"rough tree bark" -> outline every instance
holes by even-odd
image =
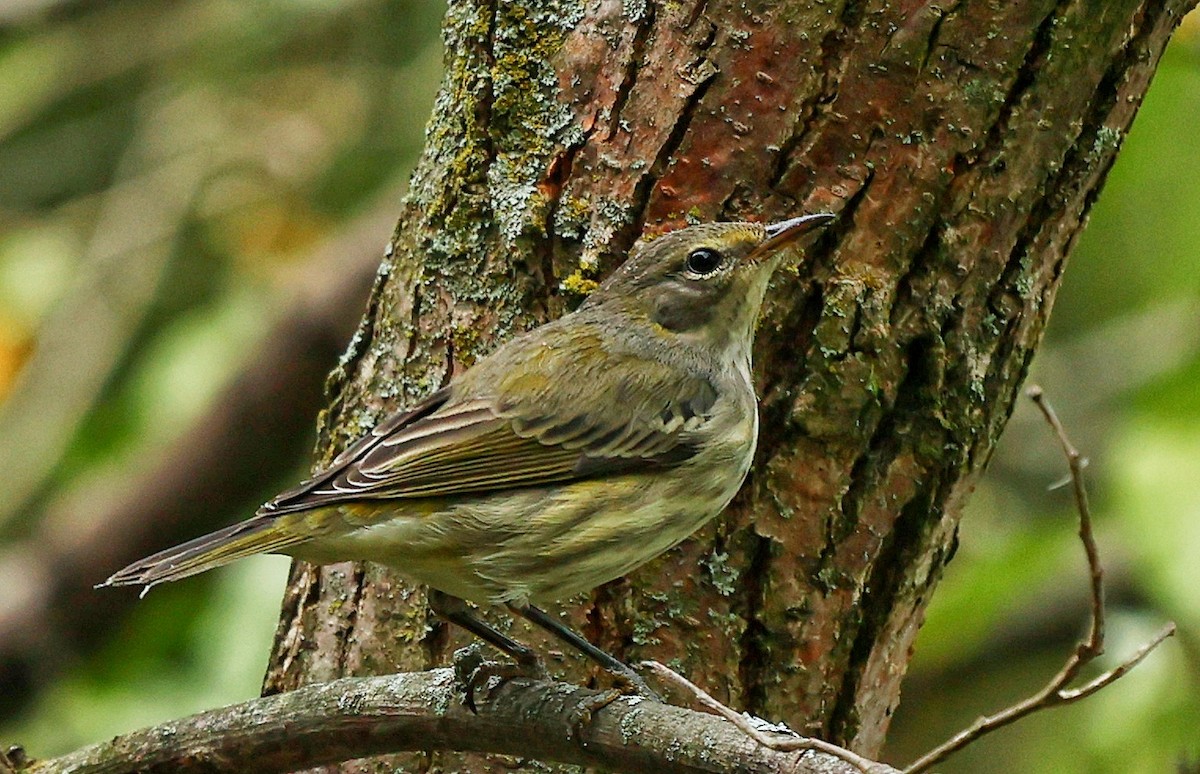
[[[359,333],[331,382],[331,406],[323,419],[322,462],[393,410],[429,393],[509,334],[560,314],[617,264],[636,238],[699,220],[776,218],[824,209],[842,214],[797,274],[776,282],[755,352],[763,431],[751,480],[725,516],[632,576],[562,605],[564,619],[617,656],[673,663],[727,702],[874,756],[883,739],[925,605],[953,551],[960,509],[1001,432],[1044,327],[1065,261],[1142,98],[1168,35],[1194,0],[1043,0],[916,2],[454,0],[445,20],[446,76],[428,129],[427,144]],[[294,568],[264,690],[269,693],[343,676],[421,669],[442,663],[466,638],[429,617],[422,592],[378,565]],[[490,770],[500,764],[471,756],[437,755],[393,759],[406,769]],[[588,680],[590,668],[567,653],[552,666],[567,680]],[[516,636],[546,647],[545,639],[521,627]],[[341,770],[374,771],[379,762],[356,762]]]

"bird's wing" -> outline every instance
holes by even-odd
[[[192,575],[254,553],[285,550],[312,537],[309,532],[289,527],[279,516],[341,504],[392,498],[436,498],[550,484],[683,462],[696,453],[703,427],[718,397],[709,378],[680,371],[660,362],[623,353],[601,335],[590,337],[572,329],[557,338],[555,328],[501,350],[407,412],[391,416],[340,454],[327,469],[264,505],[255,517],[140,560],[114,574],[103,585],[151,585]]]
[[[380,499],[443,497],[557,483],[657,465],[674,465],[689,458],[697,451],[695,431],[705,421],[718,393],[704,376],[683,376],[657,361],[608,355],[601,359],[585,357],[574,348],[526,353],[523,366],[514,368],[500,362],[465,383],[466,396],[439,394],[404,415],[386,421],[339,456],[329,468],[263,506],[260,515],[277,515],[343,503]]]

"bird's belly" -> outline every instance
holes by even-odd
[[[344,533],[317,538],[295,551],[297,557],[314,561],[368,560],[393,566],[409,577],[450,594],[482,604],[539,602],[563,598],[595,587],[623,575],[683,540],[724,508],[740,486],[749,465],[748,454],[745,459],[726,459],[720,466],[687,464],[656,473],[615,476],[551,487],[514,490],[460,501],[410,516],[402,505],[356,506],[342,514],[347,523],[363,525]]]

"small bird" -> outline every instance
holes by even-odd
[[[681,229],[636,246],[628,260],[572,313],[513,338],[414,407],[388,417],[310,479],[268,501],[252,518],[147,557],[113,574],[102,586],[144,585],[176,580],[258,553],[283,553],[309,562],[370,561],[386,564],[429,586],[430,609],[528,666],[539,663],[535,652],[475,616],[464,600],[480,605],[502,605],[584,653],[625,682],[645,687],[632,669],[534,606],[588,590],[622,576],[678,543],[723,510],[741,486],[751,466],[758,435],[757,402],[750,375],[753,335],[769,280],[799,238],[833,219],[822,212],[767,225],[747,222],[705,224]]]

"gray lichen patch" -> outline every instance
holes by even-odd
[[[584,4],[570,0],[547,3],[503,2],[496,5],[492,45],[492,98],[489,132],[494,147],[494,160],[488,171],[488,187],[502,238],[510,245],[522,234],[545,232],[545,223],[536,222],[538,191],[556,153],[582,141],[583,132],[576,122],[569,103],[560,92],[555,60],[568,34],[583,17]]]
[[[426,132],[426,149],[414,173],[388,263],[392,273],[378,293],[380,321],[366,347],[360,342],[352,356],[357,388],[402,403],[418,398],[440,385],[456,363],[470,362],[515,330],[528,328],[530,281],[512,269],[516,264],[537,265],[536,239],[545,236],[552,210],[542,185],[553,158],[583,137],[567,101],[559,92],[555,60],[567,36],[584,14],[583,4],[575,0],[548,3],[498,2],[491,4],[451,2],[442,31],[448,56],[444,76]],[[361,424],[370,424],[373,412],[367,411]]]
[[[584,239],[584,248],[580,258],[580,269],[585,272],[593,272],[597,270],[602,256],[607,250],[614,236],[619,229],[633,220],[634,213],[629,203],[610,199],[601,199],[593,208],[591,226]]]

